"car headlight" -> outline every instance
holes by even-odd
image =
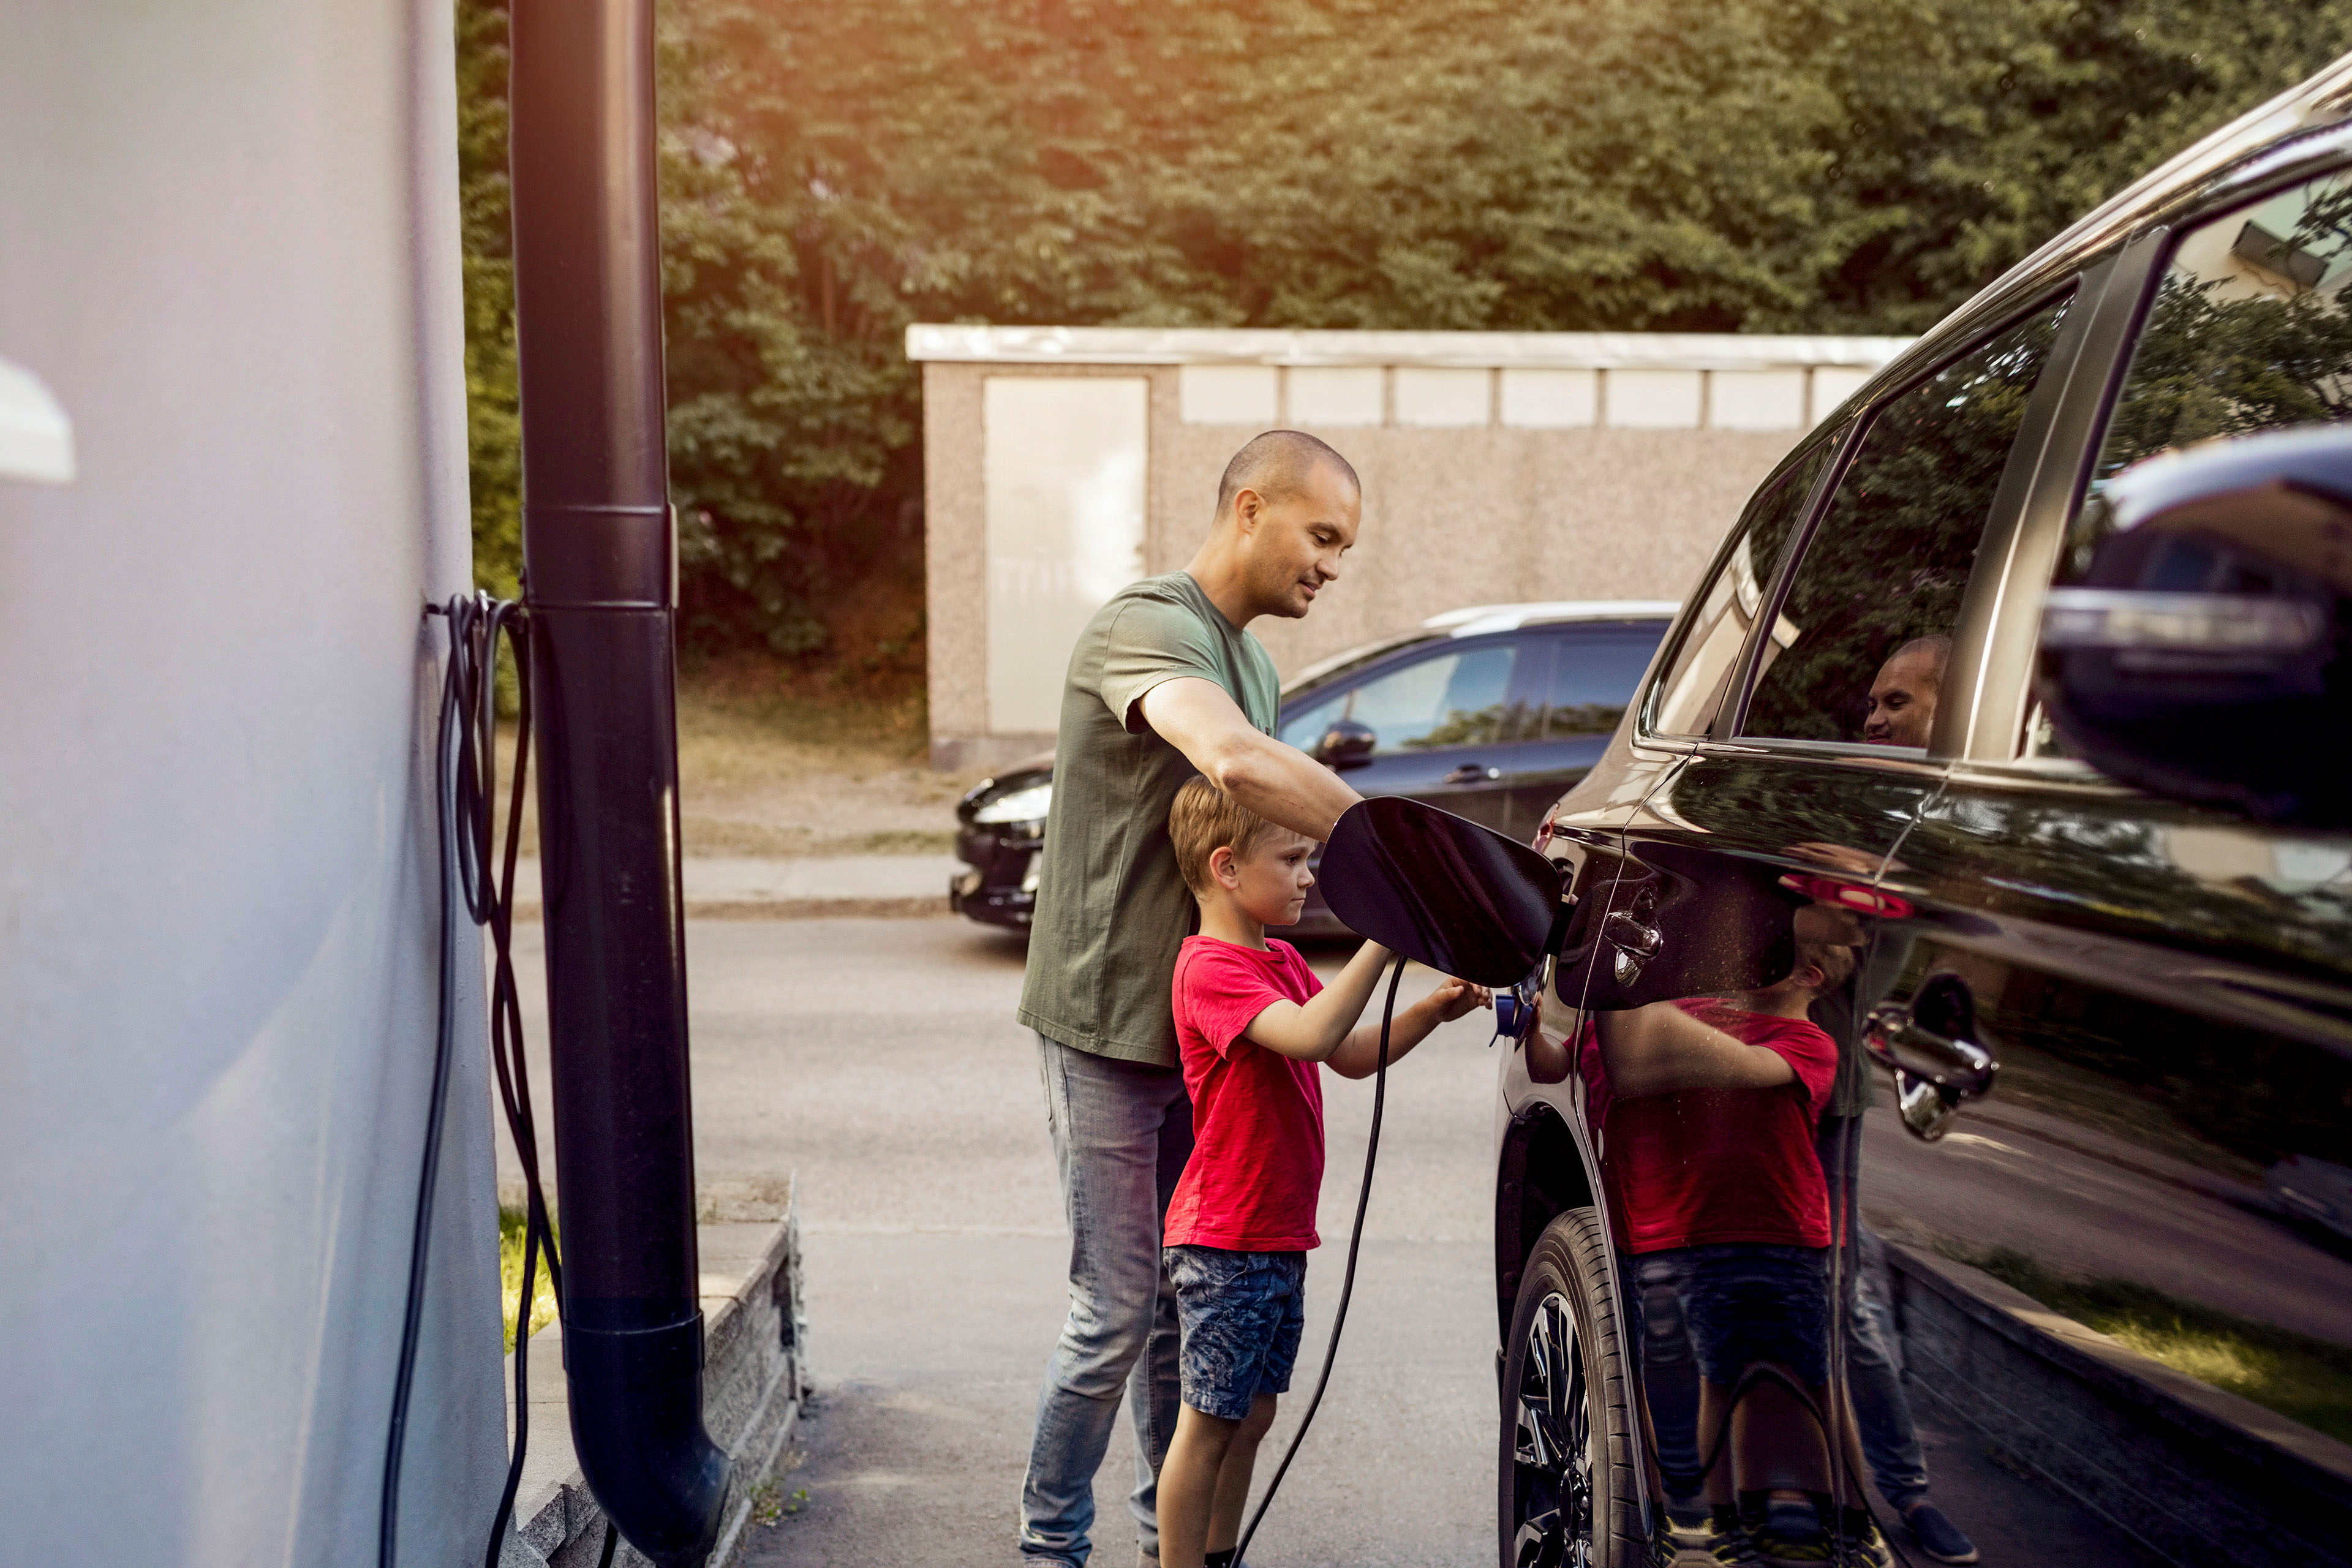
[[[975,812],[973,819],[978,824],[996,825],[1041,821],[1048,815],[1053,787],[1051,782],[1046,781],[1010,792],[984,804]]]

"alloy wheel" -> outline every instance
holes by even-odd
[[[1591,1426],[1584,1369],[1570,1305],[1556,1291],[1542,1298],[1528,1325],[1515,1403],[1513,1561],[1516,1568],[1591,1568],[1594,1510]]]

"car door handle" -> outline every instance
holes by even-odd
[[[1658,955],[1664,945],[1663,933],[1623,910],[1611,912],[1602,921],[1602,937],[1615,951],[1612,969],[1620,984],[1632,985],[1638,978],[1644,965]]]
[[[1502,777],[1501,769],[1470,763],[1456,768],[1443,776],[1440,782],[1449,785],[1462,785],[1494,781]]]
[[[1976,1041],[1940,1034],[1916,1022],[1908,1005],[1892,1001],[1874,1008],[1865,1021],[1864,1047],[1876,1062],[1906,1076],[1971,1099],[1990,1091],[1999,1068],[1994,1057]]]

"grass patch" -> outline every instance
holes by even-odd
[[[520,1289],[524,1250],[525,1210],[501,1205],[499,1215],[502,1334],[505,1351],[514,1349],[514,1320]],[[556,1317],[556,1305],[543,1251],[534,1273],[534,1295],[528,1332],[534,1335]]]
[[[1977,1267],[2065,1317],[2111,1336],[2142,1355],[2343,1441],[2352,1442],[2352,1349],[2185,1301],[2135,1282],[2107,1279],[2075,1280],[2055,1274],[2024,1253],[2004,1248],[1971,1256],[1957,1255],[1955,1259]]]
[[[926,710],[920,684],[836,681],[769,660],[740,658],[688,664],[679,670],[677,714],[682,831],[688,856],[803,857],[866,854],[942,854],[952,848],[955,802],[980,773],[940,773],[929,767]],[[523,853],[538,853],[535,802],[525,809]],[[511,777],[514,731],[509,724],[501,735],[501,778]]]

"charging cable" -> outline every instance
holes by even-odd
[[[1235,1568],[1245,1559],[1246,1550],[1303,1442],[1326,1390],[1334,1365],[1349,1304],[1380,1140],[1394,1003],[1407,957],[1400,952],[1393,958],[1383,1009],[1375,1076],[1375,1090],[1361,1184],[1350,1234],[1342,1286],[1322,1368],[1304,1415],[1265,1493],[1239,1537],[1234,1552]]]
[[[440,852],[439,985],[434,1070],[414,1223],[404,1313],[388,1433],[379,1516],[378,1568],[395,1568],[399,1484],[422,1322],[432,1220],[456,1033],[457,903],[461,893],[467,917],[491,933],[495,955],[489,1005],[492,1057],[509,1132],[521,1163],[528,1194],[523,1267],[515,1331],[515,1445],[486,1554],[487,1568],[496,1568],[521,1474],[528,1434],[527,1344],[538,1255],[545,1253],[551,1285],[561,1304],[560,1266],[541,1184],[511,953],[512,903],[531,726],[529,642],[521,606],[477,592],[425,609],[444,620],[448,639],[435,757],[436,825]],[[501,637],[512,650],[518,677],[517,764],[511,784],[502,858],[492,872],[497,790],[497,663]]]

